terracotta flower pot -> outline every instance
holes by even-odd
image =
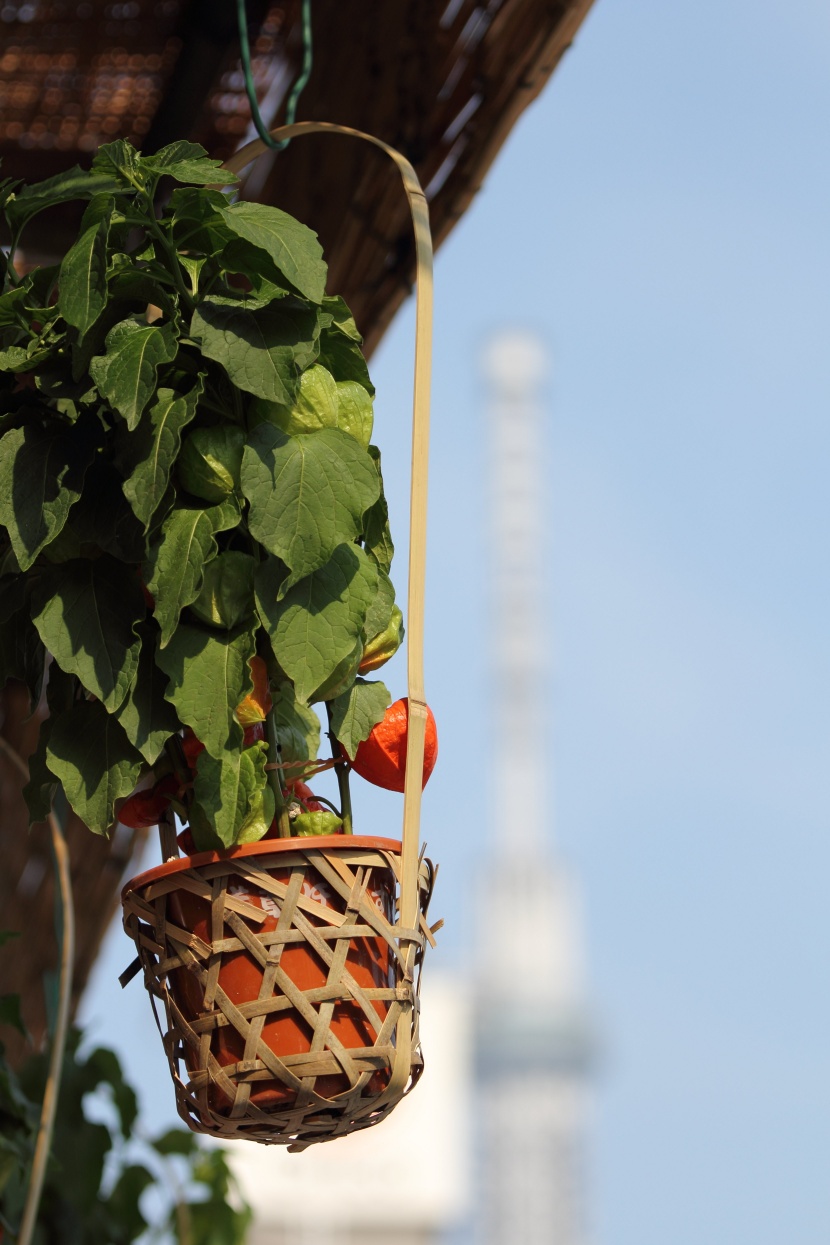
[[[164,1003],[167,1019],[165,1044],[176,1084],[179,1112],[197,1131],[303,1144],[374,1123],[393,1107],[422,1066],[417,1038],[414,973],[423,952],[423,934],[419,930],[414,965],[404,963],[409,938],[402,943],[395,927],[400,845],[394,840],[339,835],[262,841],[220,853],[204,853],[171,861],[129,881],[122,892],[125,930],[136,940],[147,986]],[[424,910],[431,890],[432,868],[424,861],[421,886]],[[409,1024],[409,1050],[398,1051],[401,1017]]]

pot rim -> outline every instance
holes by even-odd
[[[401,841],[373,836],[340,835],[298,836],[276,839],[264,839],[251,843],[238,845],[221,851],[207,851],[188,856],[172,858],[128,880],[121,889],[122,902],[130,891],[137,890],[151,883],[175,873],[226,860],[250,856],[265,855],[311,847],[329,850],[334,849],[349,850],[357,848],[383,851],[401,855]]]

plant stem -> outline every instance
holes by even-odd
[[[332,752],[332,757],[335,762],[334,768],[338,783],[342,813],[343,827],[343,833],[349,835],[353,834],[352,810],[349,783],[349,767],[340,757],[338,742],[331,728],[331,710],[330,703],[325,701],[329,728],[328,735]]]
[[[60,970],[58,1007],[49,1060],[49,1068],[21,1225],[17,1239],[19,1245],[30,1245],[34,1233],[54,1127],[70,1013],[72,979],[75,955],[75,925],[69,854],[62,827],[54,811],[50,811],[48,819],[57,874],[61,908]],[[25,779],[29,778],[28,766],[5,740],[0,739],[0,748]],[[64,801],[64,817],[67,809]]]
[[[280,778],[280,759],[274,707],[266,714],[269,754],[269,761],[275,768],[267,769],[268,781],[274,797],[279,837],[285,838],[291,837],[289,816]]]
[[[185,281],[179,261],[177,249],[174,243],[168,236],[162,225],[158,223],[149,204],[145,206],[143,194],[139,203],[139,207],[144,209],[139,219],[127,217],[128,222],[139,224],[163,247],[168,260],[168,265],[174,284],[182,299],[185,307],[192,313],[195,308],[195,302]]]

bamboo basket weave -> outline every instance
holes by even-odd
[[[417,269],[407,633],[408,738],[401,841],[350,836],[266,840],[221,852],[177,859],[173,829],[162,830],[165,864],[128,882],[123,891],[124,927],[138,948],[138,963],[151,997],[163,1004],[166,1030],[156,1014],[175,1086],[179,1114],[194,1131],[284,1145],[295,1151],[380,1122],[417,1082],[423,1067],[418,1028],[420,971],[426,942],[434,942],[425,918],[435,871],[418,846],[427,707],[423,687],[423,630],[432,308],[432,249],[426,200],[410,163],[375,137],[328,123],[304,122],[272,130],[274,138],[291,138],[314,133],[339,133],[365,140],[384,150],[398,167],[409,201],[415,234]],[[267,148],[258,139],[239,151],[224,167],[237,173]]]
[[[419,928],[407,932],[399,924],[400,843],[360,836],[263,841],[226,853],[207,853],[170,862],[130,881],[123,894],[125,928],[136,943],[147,989],[162,1005],[166,1024],[163,1041],[175,1087],[178,1112],[194,1131],[288,1145],[297,1150],[380,1121],[417,1081],[423,1066],[418,1033],[418,992],[423,951],[432,934],[424,920],[435,876],[431,863],[422,857],[419,872]],[[401,1049],[395,1036],[406,1011],[412,1040]]]

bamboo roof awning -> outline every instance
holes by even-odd
[[[464,214],[515,122],[543,88],[591,6],[592,0],[420,0],[368,4],[363,0],[312,0],[314,70],[299,102],[298,119],[332,121],[371,133],[398,148],[413,164],[427,193],[436,245],[440,245]],[[200,142],[212,155],[225,158],[254,135],[240,61],[235,0],[0,0],[0,154],[3,176],[35,182],[79,163],[88,166],[99,144],[123,137],[149,153],[178,138]],[[414,259],[407,203],[385,156],[367,145],[332,136],[314,136],[262,158],[248,170],[241,196],[280,206],[318,231],[330,266],[329,289],[347,299],[371,352],[412,286]],[[27,836],[19,776],[0,758],[0,928],[27,929],[27,936],[0,955],[0,992],[21,992],[26,1020],[37,1041],[45,1028],[42,972],[57,961],[51,908],[53,895],[45,835]],[[134,846],[131,837],[116,836],[112,850],[70,817],[69,831],[79,929],[75,992],[80,993],[116,903],[118,883]],[[248,0],[253,72],[262,113],[268,124],[279,124],[302,58],[301,0]],[[30,264],[57,259],[74,238],[78,220],[69,208],[55,208],[35,218],[24,235],[25,257]],[[21,688],[8,687],[0,695],[1,733],[26,756],[36,736]]]
[[[400,149],[415,166],[429,199],[436,245],[440,245],[466,210],[515,121],[544,86],[590,6],[591,0],[433,0],[368,5],[362,0],[312,0],[314,67],[298,109],[298,119],[333,121],[370,132]],[[223,159],[254,134],[239,56],[234,0],[6,0],[0,7],[0,154],[4,175],[33,181],[90,159],[98,145],[122,136],[149,152],[175,139],[189,138]],[[330,264],[330,290],[346,297],[371,350],[410,288],[413,256],[406,205],[382,155],[364,145],[328,136],[294,142],[283,154],[265,156],[249,172],[242,196],[279,205],[318,231]],[[264,119],[278,123],[302,57],[299,0],[248,0],[254,73]],[[57,209],[31,225],[25,245],[44,255],[61,248],[77,223],[69,213]]]

